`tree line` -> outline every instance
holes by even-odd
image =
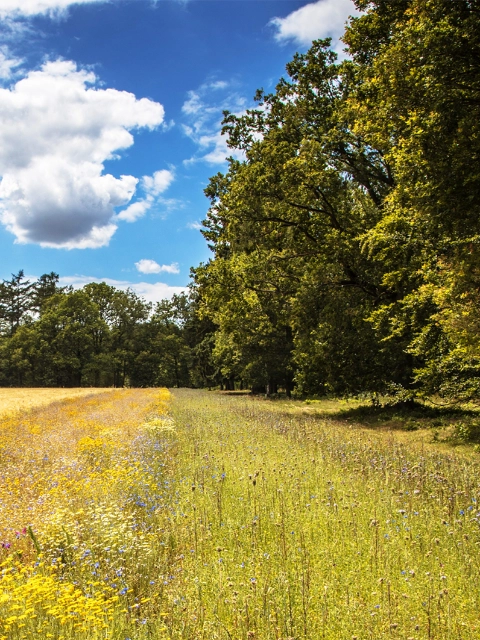
[[[59,275],[54,273],[45,274],[33,282],[26,279],[22,270],[0,283],[0,386],[171,386],[208,386],[216,378],[209,357],[210,321],[197,318],[193,296],[177,295],[154,305],[148,303],[130,290],[123,291],[103,283],[91,283],[78,290],[59,286]]]
[[[328,40],[317,40],[305,54],[296,54],[273,93],[257,92],[257,107],[241,115],[225,112],[223,131],[231,148],[244,153],[244,160],[229,159],[227,170],[212,177],[206,192],[211,204],[202,230],[214,256],[193,270],[193,290],[199,317],[213,324],[211,359],[223,378],[266,390],[322,394],[391,393],[404,400],[435,395],[451,399],[476,399],[480,386],[480,0],[354,0],[362,15],[350,20],[342,37],[349,55],[340,63]]]

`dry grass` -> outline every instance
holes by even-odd
[[[111,391],[111,389],[90,388],[0,388],[0,416],[8,415],[38,407],[47,405],[51,403],[68,399],[78,398],[107,391]]]

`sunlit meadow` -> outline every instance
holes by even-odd
[[[53,404],[48,407],[5,417],[0,422],[0,472],[2,476],[0,499],[0,523],[2,574],[0,585],[0,638],[106,638],[135,636],[137,625],[145,625],[153,605],[157,619],[158,588],[156,582],[162,570],[163,562],[156,512],[165,502],[163,494],[167,475],[163,470],[172,425],[167,415],[168,391],[138,391],[108,392]]]
[[[54,402],[106,392],[106,389],[92,388],[31,388],[0,388],[0,417],[18,413],[18,412],[50,404]]]
[[[123,390],[63,402],[4,419],[0,424],[0,523],[2,575],[0,582],[0,639],[26,638],[143,640],[147,638],[247,640],[325,639],[329,640],[430,639],[474,640],[479,638],[479,474],[478,453],[461,451],[402,432],[368,429],[333,416],[302,412],[297,406],[195,391]]]

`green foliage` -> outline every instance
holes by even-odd
[[[381,205],[392,186],[390,171],[381,154],[368,147],[346,126],[345,105],[352,88],[350,67],[337,65],[328,41],[318,41],[306,55],[297,54],[287,68],[291,80],[281,80],[274,95],[258,94],[260,108],[238,117],[226,113],[224,130],[229,136],[229,145],[245,150],[246,162],[231,161],[228,174],[215,176],[206,192],[213,202],[205,223],[205,234],[216,257],[194,273],[202,294],[202,309],[218,326],[214,356],[222,367],[252,384],[275,382],[289,389],[294,375],[301,390],[348,393],[383,386],[388,361],[408,363],[396,344],[379,345],[367,320],[374,308],[391,293],[382,283],[383,270],[366,258],[363,248],[364,234],[379,221]],[[399,366],[389,367],[393,382],[403,382],[409,376]]]
[[[353,22],[345,37],[357,67],[358,88],[351,103],[356,130],[370,144],[383,149],[395,177],[395,187],[386,200],[382,220],[364,239],[371,259],[386,267],[384,282],[395,283],[401,293],[399,304],[382,307],[373,318],[375,325],[382,324],[390,336],[402,334],[406,337],[405,351],[417,358],[414,377],[416,387],[424,394],[439,394],[446,398],[479,398],[479,347],[477,338],[478,238],[480,179],[476,160],[479,156],[480,76],[477,60],[480,52],[479,2],[435,0],[411,0],[407,2],[370,2],[368,14]]]
[[[131,292],[119,292],[105,284],[87,285],[82,292],[61,291],[56,273],[46,274],[35,283],[26,282],[22,271],[0,285],[0,378],[3,384],[107,384],[220,386],[227,389],[248,386],[271,395],[279,391],[315,394],[393,394],[398,402],[436,396],[448,402],[480,399],[480,170],[480,0],[355,0],[362,14],[349,22],[343,38],[351,57],[339,64],[328,40],[315,41],[308,52],[295,55],[272,94],[257,92],[257,107],[239,116],[225,112],[223,131],[231,148],[244,153],[244,160],[230,159],[227,171],[213,176],[205,192],[211,203],[202,231],[212,251],[212,259],[194,269],[190,293],[152,309]]]
[[[194,278],[201,295],[200,311],[217,326],[213,356],[221,372],[255,383],[273,378],[286,387],[288,376],[294,376],[298,389],[311,393],[375,393],[396,389],[401,398],[432,394],[464,399],[479,397],[480,347],[478,340],[478,258],[480,179],[476,161],[480,155],[480,75],[477,61],[480,53],[479,2],[475,1],[424,0],[356,1],[363,14],[349,22],[344,37],[352,58],[338,65],[327,40],[314,42],[307,54],[296,54],[273,94],[257,93],[258,107],[241,116],[225,113],[224,130],[230,146],[245,153],[245,161],[230,160],[228,172],[214,176],[205,192],[211,201],[203,232],[215,257],[194,271]]]
[[[0,384],[7,386],[183,386],[211,384],[211,350],[206,349],[211,331],[210,323],[198,320],[193,299],[183,295],[158,304],[154,309],[130,290],[121,291],[104,283],[91,283],[76,291],[58,287],[58,275],[46,274],[34,283],[24,282],[23,271],[0,287],[0,311],[4,320],[3,333],[0,337]]]

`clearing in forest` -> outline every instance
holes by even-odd
[[[0,589],[0,639],[26,638],[143,640],[148,638],[245,640],[367,640],[477,640],[479,636],[479,466],[477,456],[418,439],[409,442],[403,433],[361,427],[336,416],[304,414],[287,405],[197,391],[130,390],[70,401],[29,412],[14,425],[6,421],[0,434],[2,487],[0,521],[3,544]]]

